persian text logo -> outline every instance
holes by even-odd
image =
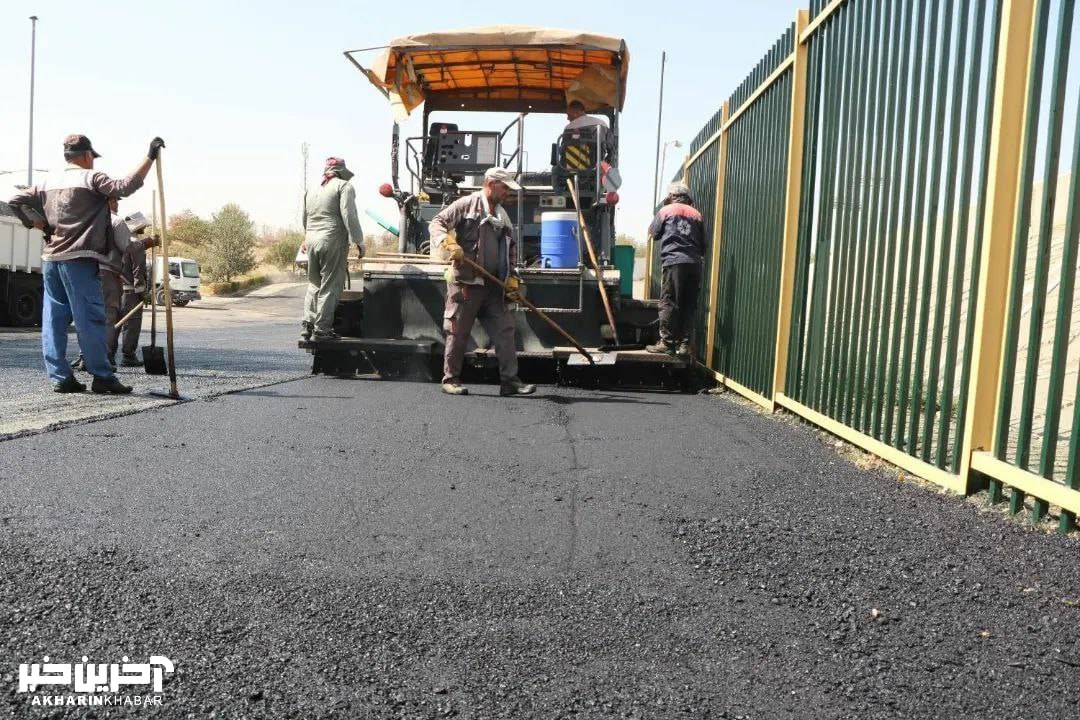
[[[43,656],[43,663],[20,664],[18,693],[35,692],[42,686],[68,686],[76,693],[118,693],[122,687],[151,685],[154,693],[162,693],[163,676],[174,672],[174,663],[165,656],[150,656],[148,663],[130,663],[127,656],[122,657],[122,663],[90,663],[85,655],[79,664],[51,663],[49,656]]]

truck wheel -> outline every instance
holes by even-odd
[[[11,289],[7,305],[7,311],[9,322],[14,326],[32,326],[40,324],[42,311],[42,299],[40,291],[35,288],[16,283]]]

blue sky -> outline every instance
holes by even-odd
[[[0,10],[0,76],[5,78],[0,105],[0,170],[19,170],[15,175],[0,175],[0,190],[6,195],[12,181],[26,182],[31,14],[38,15],[34,166],[38,168],[62,168],[61,140],[69,132],[87,133],[103,156],[97,166],[113,175],[124,175],[135,166],[153,135],[162,135],[168,144],[164,164],[168,214],[188,208],[206,217],[227,202],[239,203],[260,226],[298,226],[303,173],[301,143],[310,143],[309,179],[314,182],[327,155],[343,156],[354,171],[360,206],[392,216],[396,208],[375,193],[379,183],[389,180],[389,141],[392,116],[384,100],[343,57],[342,50],[382,45],[401,35],[492,24],[523,24],[583,30],[624,37],[631,55],[627,101],[622,118],[621,171],[624,179],[617,229],[641,238],[651,216],[660,55],[668,51],[662,139],[688,142],[806,4],[796,0],[606,3],[592,10],[580,3],[487,4],[412,1],[402,13],[395,4],[322,0],[304,2],[88,2],[7,0]],[[530,169],[543,170],[551,137],[566,120],[547,116],[529,122],[526,147],[531,150]],[[124,207],[150,213],[149,189],[138,192]],[[506,123],[476,120],[474,130],[501,129]],[[667,178],[685,150],[670,149]],[[420,134],[418,118],[403,127],[403,136]],[[361,215],[367,233],[380,228]]]

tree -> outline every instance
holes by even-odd
[[[646,255],[647,247],[646,243],[639,243],[634,237],[624,233],[621,233],[616,236],[616,245],[632,245],[635,249],[635,257],[643,257]]]
[[[210,225],[210,240],[207,248],[208,254],[205,262],[207,274],[211,280],[224,280],[228,282],[235,276],[241,275],[253,269],[256,264],[254,252],[255,238],[254,225],[250,218],[238,205],[231,203],[222,207],[212,218]]]
[[[211,228],[210,223],[196,215],[190,210],[185,210],[170,217],[168,225],[169,239],[171,243],[179,243],[193,248],[202,247],[210,241]]]
[[[288,230],[281,233],[270,245],[263,260],[281,269],[289,268],[293,266],[299,248],[304,239],[303,233],[293,230]]]

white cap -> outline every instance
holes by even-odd
[[[690,189],[687,184],[679,181],[676,181],[669,184],[665,193],[669,196],[683,195],[688,196],[690,195]]]
[[[509,189],[517,191],[522,187],[514,180],[512,175],[505,169],[498,166],[487,169],[484,175],[485,181],[491,180],[498,181],[506,185]]]

